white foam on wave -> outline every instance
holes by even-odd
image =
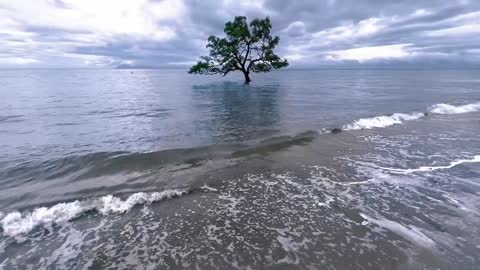
[[[403,169],[389,168],[381,167],[381,169],[386,170],[392,172],[403,174],[408,174],[418,172],[425,172],[439,170],[449,169],[461,164],[468,163],[476,163],[480,162],[480,155],[476,155],[471,159],[467,159],[459,160],[451,162],[450,163],[449,165],[439,166],[422,166],[418,168],[410,169]]]
[[[480,111],[480,102],[476,103],[475,103],[457,106],[452,105],[448,104],[442,104],[444,103],[433,105],[431,108],[429,112],[435,114],[457,114],[475,112]]]
[[[39,226],[49,227],[53,224],[59,224],[73,219],[78,217],[82,214],[89,211],[97,211],[104,215],[115,213],[124,213],[128,211],[136,205],[143,204],[149,204],[174,197],[180,196],[187,193],[188,189],[172,189],[159,192],[146,193],[144,192],[134,193],[124,200],[118,197],[111,195],[107,195],[96,199],[81,201],[75,201],[67,203],[60,203],[50,207],[43,207],[37,208],[29,213],[21,213],[17,211],[11,212],[5,215],[0,221],[4,234],[12,237],[27,233]]]
[[[415,120],[423,118],[427,114],[425,113],[420,113],[415,113],[408,114],[402,113],[395,113],[391,115],[385,116],[378,116],[369,118],[365,118],[359,119],[349,124],[343,126],[342,129],[347,131],[369,129],[386,127],[394,125],[401,124],[407,121]],[[427,113],[435,114],[455,114],[468,113],[473,112],[480,111],[480,102],[475,103],[456,106],[454,105],[442,103],[431,106]]]
[[[415,120],[424,117],[424,113],[416,113],[410,114],[396,113],[389,116],[380,116],[369,118],[365,118],[357,120],[350,124],[344,126],[342,130],[357,130],[377,128],[386,127],[394,125],[403,123],[405,121]]]
[[[374,223],[381,227],[389,230],[395,233],[416,244],[425,247],[435,247],[435,242],[431,238],[426,235],[418,228],[412,225],[403,225],[397,222],[383,218],[375,219],[362,213],[360,213],[363,219],[369,222],[362,222],[362,225],[368,225],[368,223]]]

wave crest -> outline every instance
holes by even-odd
[[[401,113],[395,113],[391,115],[385,116],[378,116],[369,118],[365,118],[359,119],[349,124],[343,126],[341,130],[347,131],[369,129],[386,127],[394,125],[401,124],[406,121],[416,120],[424,117],[429,114],[457,114],[475,112],[480,111],[480,102],[469,104],[464,105],[456,106],[449,104],[442,103],[431,106],[427,113],[413,113],[409,114]],[[339,128],[334,130],[340,130]]]
[[[369,118],[365,118],[357,120],[350,124],[344,126],[342,130],[357,130],[377,128],[390,126],[403,123],[405,121],[415,120],[423,117],[425,115],[422,113],[406,114],[400,113],[396,113],[389,116],[380,116]]]
[[[12,237],[27,233],[39,226],[43,226],[47,227],[55,224],[59,224],[77,218],[82,214],[89,211],[96,211],[104,215],[115,213],[124,213],[130,210],[136,205],[147,204],[180,196],[188,193],[188,189],[171,189],[158,192],[146,193],[144,192],[134,193],[124,200],[118,197],[112,195],[108,195],[94,199],[82,201],[75,201],[67,203],[60,203],[50,207],[42,207],[34,209],[32,212],[23,214],[17,211],[11,212],[5,215],[0,222],[5,235]]]
[[[475,112],[480,111],[480,102],[469,104],[458,106],[456,106],[448,104],[444,104],[444,103],[433,105],[430,110],[430,113],[437,114],[457,114]]]

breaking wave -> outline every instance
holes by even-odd
[[[406,114],[400,113],[396,113],[390,116],[380,116],[369,118],[365,118],[357,120],[350,124],[344,126],[343,129],[347,131],[352,130],[357,130],[377,128],[390,126],[403,123],[405,121],[415,120],[423,117],[425,115],[422,113]]]
[[[448,104],[437,104],[432,106],[430,112],[434,114],[457,114],[475,112],[480,111],[480,102],[476,103],[458,106],[456,106]]]
[[[112,195],[108,195],[93,199],[81,201],[75,201],[67,203],[61,203],[48,207],[43,207],[37,208],[28,213],[22,213],[15,211],[4,215],[0,222],[4,235],[12,237],[27,233],[40,226],[48,227],[54,224],[58,224],[69,221],[76,218],[89,211],[96,211],[104,215],[116,213],[120,214],[127,212],[136,205],[148,204],[184,195],[188,193],[189,189],[171,189],[158,192],[147,193],[143,192],[135,193],[131,195],[124,200],[118,197]]]
[[[379,128],[386,127],[394,125],[401,124],[406,121],[408,121],[420,119],[431,114],[457,114],[475,112],[480,111],[480,102],[475,103],[456,106],[455,105],[447,104],[442,103],[431,106],[427,112],[421,113],[413,113],[409,114],[399,113],[395,113],[391,115],[383,116],[379,116],[368,118],[364,118],[357,120],[352,123],[343,126],[342,129],[346,131]]]

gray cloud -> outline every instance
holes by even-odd
[[[183,67],[197,60],[199,56],[207,53],[205,46],[208,35],[222,35],[224,23],[237,15],[244,15],[250,18],[269,16],[273,23],[275,34],[281,37],[279,53],[288,58],[293,67],[375,67],[380,66],[403,67],[418,67],[419,63],[431,67],[480,67],[480,2],[475,0],[467,1],[413,0],[395,1],[373,0],[315,0],[293,1],[267,0],[261,1],[203,0],[145,0],[133,1],[122,6],[113,1],[103,1],[101,6],[98,1],[50,0],[39,0],[34,3],[24,0],[12,1],[0,0],[0,67],[113,67],[117,66],[140,67]]]

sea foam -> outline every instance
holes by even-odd
[[[442,166],[422,166],[417,168],[409,169],[402,169],[388,168],[384,168],[382,167],[381,169],[392,172],[402,174],[408,174],[418,172],[425,172],[438,170],[449,169],[461,164],[468,163],[476,163],[480,162],[480,155],[475,155],[473,158],[469,159],[464,159],[450,162],[450,164]]]
[[[448,104],[437,104],[432,106],[430,110],[430,113],[437,114],[457,114],[475,112],[480,111],[480,102],[476,103],[475,103],[457,106],[452,105]]]
[[[124,213],[128,211],[136,205],[147,204],[179,196],[188,193],[188,189],[171,189],[158,192],[146,193],[144,192],[134,193],[124,200],[118,197],[112,195],[108,195],[90,200],[79,201],[75,201],[67,203],[61,203],[48,207],[43,207],[37,208],[28,213],[21,213],[17,211],[11,212],[5,215],[0,221],[4,234],[12,237],[27,233],[39,226],[49,227],[54,224],[59,224],[76,218],[88,211],[96,211],[104,215],[115,213]]]
[[[431,247],[435,246],[435,242],[431,238],[426,235],[418,228],[412,225],[403,225],[397,222],[383,218],[376,219],[366,215],[362,213],[359,214],[368,222],[362,222],[362,224],[374,223],[401,236],[407,240],[418,245],[425,247]]]
[[[410,114],[396,113],[389,116],[380,116],[369,118],[365,118],[357,120],[350,124],[344,126],[342,130],[357,130],[377,128],[386,127],[402,123],[405,121],[415,120],[421,118],[425,115],[422,113],[416,113]]]
[[[349,124],[343,126],[342,130],[348,131],[378,128],[386,127],[394,125],[401,124],[407,121],[415,120],[420,119],[424,117],[429,114],[455,114],[468,113],[480,111],[480,102],[475,103],[457,106],[443,103],[431,106],[427,113],[413,113],[409,114],[401,113],[395,113],[391,115],[371,117],[372,118],[365,118],[359,119]]]

